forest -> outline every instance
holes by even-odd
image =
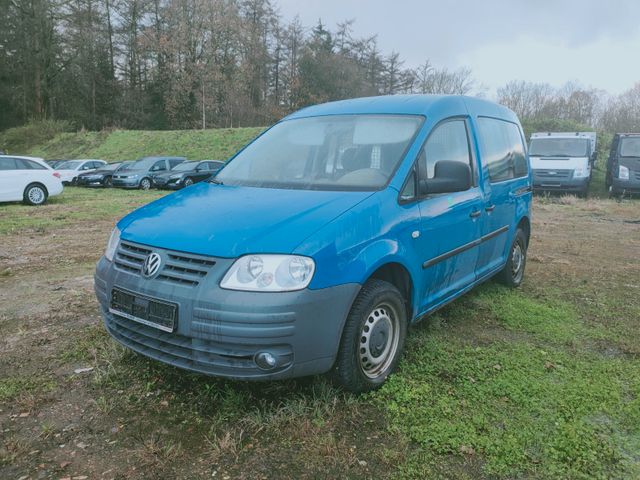
[[[285,20],[274,0],[0,0],[3,21],[0,30],[0,130],[43,120],[65,121],[68,129],[100,130],[106,128],[165,130],[269,125],[291,111],[320,102],[361,96],[412,93],[470,94],[491,98],[512,108],[525,123],[543,128],[596,128],[607,132],[640,130],[640,84],[616,96],[571,80],[560,88],[519,79],[505,79],[504,86],[491,93],[467,68],[452,69],[432,64],[427,54],[422,65],[407,65],[399,52],[383,52],[374,33],[364,38],[354,34],[354,18],[329,27],[320,18],[315,25],[303,25],[299,19]]]

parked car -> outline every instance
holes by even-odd
[[[96,187],[112,187],[112,175],[134,162],[130,161],[125,162],[118,162],[107,164],[100,168],[99,169],[83,173],[78,175],[76,184],[79,186]]]
[[[169,171],[177,165],[187,160],[183,157],[166,157],[152,156],[150,157],[144,157],[127,166],[120,171],[113,175],[112,183],[114,187],[129,188],[137,188],[147,190],[152,187],[152,175]]]
[[[59,195],[64,190],[59,174],[46,164],[43,159],[32,157],[0,155],[0,202],[22,201],[27,204],[34,205],[43,205],[49,197]]]
[[[592,174],[592,169],[596,160],[596,132],[545,132],[532,134],[529,150],[529,155],[533,177],[533,188],[538,191],[574,192],[583,196],[587,195],[588,189]]]
[[[90,159],[82,159],[78,160],[70,160],[66,161],[61,164],[56,166],[56,170],[60,175],[63,185],[75,185],[79,174],[89,171],[93,171],[104,166],[108,163],[104,160]]]
[[[607,163],[606,182],[610,195],[618,197],[627,194],[640,194],[640,133],[616,133],[612,141],[610,152]]]
[[[197,161],[188,162],[184,162],[174,167],[168,172],[153,175],[152,179],[154,187],[159,188],[178,189],[189,186],[201,181],[207,180],[217,173],[223,166],[225,162],[212,160]]]
[[[278,379],[331,372],[346,389],[359,393],[379,387],[396,367],[403,349],[407,327],[495,275],[512,288],[523,281],[529,237],[532,182],[521,125],[513,111],[491,102],[471,97],[417,95],[364,98],[309,107],[287,116],[234,156],[214,178],[158,200],[127,215],[115,227],[96,269],[95,288],[108,332],[120,343],[148,357],[185,369],[223,377],[247,379]]]
[[[69,160],[64,160],[54,159],[52,160],[47,160],[45,161],[50,167],[54,169],[59,165]]]

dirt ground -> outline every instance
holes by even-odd
[[[250,385],[191,375],[140,358],[115,345],[103,331],[93,291],[93,270],[120,211],[90,219],[81,218],[60,226],[28,227],[0,235],[0,478],[7,478],[224,478],[381,478],[393,476],[414,445],[388,427],[384,413],[366,398],[356,398],[338,392],[321,377],[281,383]],[[617,333],[591,342],[589,347],[605,356],[638,359],[640,346],[637,335],[640,315],[640,201],[585,200],[567,197],[536,200],[525,287],[532,296],[549,292],[576,306],[586,320]],[[482,476],[479,458],[447,459],[450,477],[467,478]],[[480,343],[493,334],[491,329],[462,329],[457,325],[449,332]],[[51,204],[47,216],[64,215],[67,204]],[[0,206],[0,224],[4,207]]]

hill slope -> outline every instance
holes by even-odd
[[[157,155],[176,155],[195,160],[204,159],[226,159],[260,133],[264,128],[246,128],[170,131],[144,131],[118,130],[95,132],[54,132],[47,138],[34,139],[27,127],[23,127],[24,131],[13,129],[0,134],[0,148],[5,148],[12,154],[27,154],[47,159],[84,158],[97,158],[109,161],[135,159],[142,156]]]

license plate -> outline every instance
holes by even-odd
[[[114,288],[111,293],[110,313],[115,314],[133,321],[168,332],[175,331],[178,313],[178,306],[172,303],[159,300],[142,295]]]

